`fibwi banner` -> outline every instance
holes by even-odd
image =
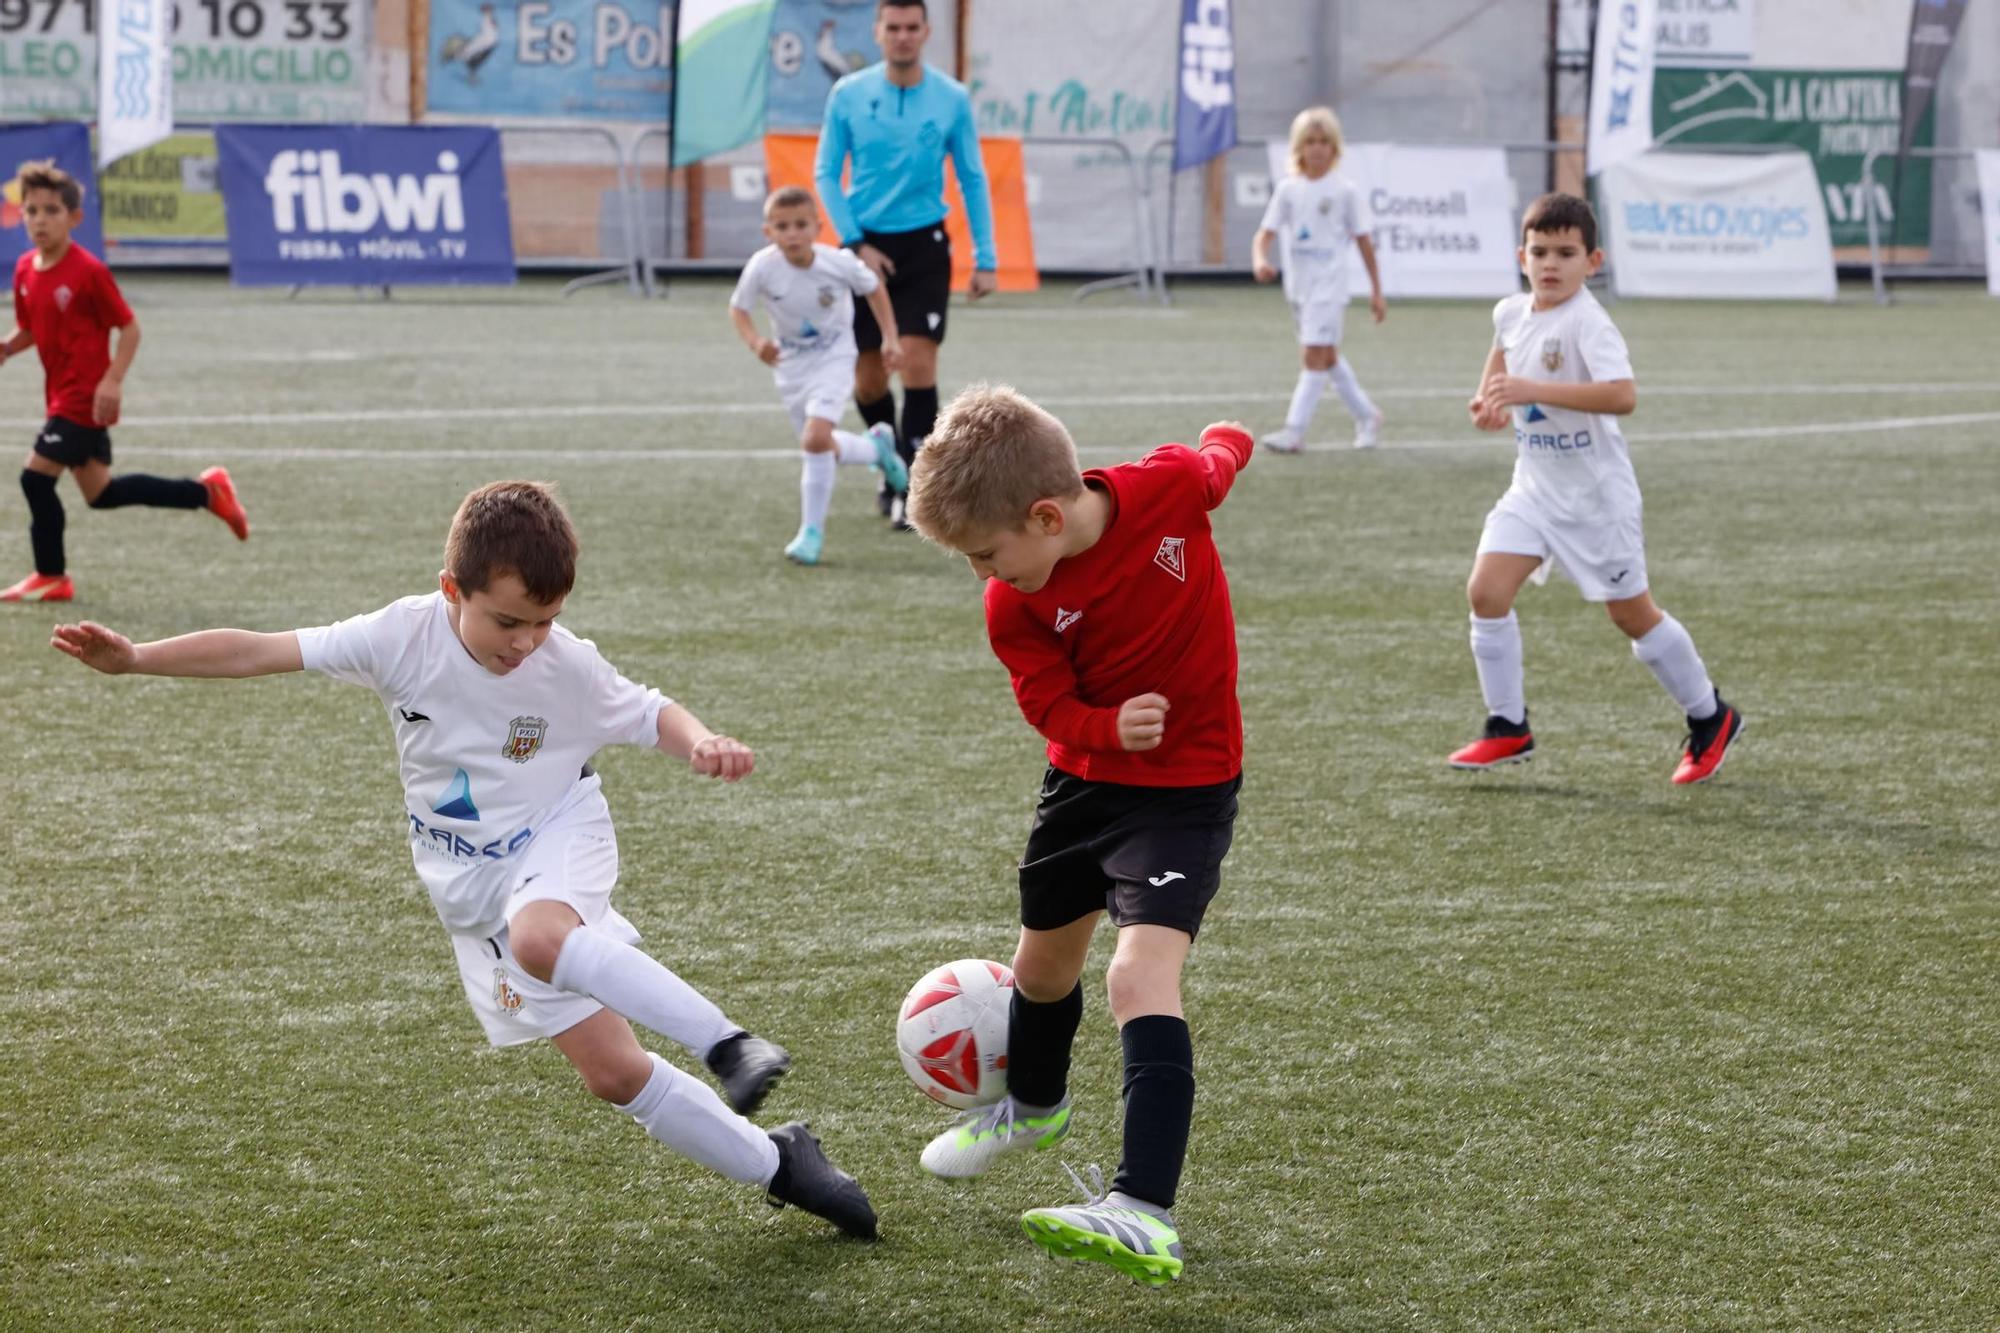
[[[56,122],[23,126],[0,126],[0,182],[4,182],[4,194],[0,196],[0,270],[11,277],[14,264],[29,246],[24,229],[19,193],[13,179],[23,163],[49,160],[84,184],[82,226],[71,233],[76,242],[100,257],[105,253],[99,201],[95,187],[89,128],[83,124]]]
[[[1652,114],[1655,41],[1657,37],[1656,0],[1602,0],[1599,10],[1590,91],[1586,173],[1593,176],[1648,149],[1653,141]]]
[[[1175,119],[1174,171],[1198,165],[1229,151],[1238,143],[1234,86],[1234,58],[1230,0],[1183,0],[1180,30],[1180,64]]]
[[[99,5],[102,32],[98,46],[98,161],[103,167],[165,138],[173,132],[172,0],[117,0]]]
[[[1605,172],[1597,184],[1614,290],[1621,296],[1666,297],[1834,299],[1836,281],[1830,229],[1812,160],[1805,153],[1783,152],[1757,155],[1656,152],[1639,156]]]
[[[677,13],[676,79],[674,97],[672,166],[684,165],[718,154],[759,137],[763,131],[770,42],[775,0],[681,0]]]
[[[1988,290],[1992,295],[2000,296],[2000,150],[1982,150],[1975,155],[1981,207],[1981,218],[1984,235]]]
[[[493,118],[605,119],[664,125],[670,115],[674,0],[531,0],[500,5],[491,0],[431,0],[426,88],[427,112]]]
[[[487,127],[391,127],[217,126],[216,136],[233,282],[244,285],[512,283],[516,274],[499,132]]]

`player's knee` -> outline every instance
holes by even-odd
[[[1032,1003],[1052,1003],[1066,997],[1077,984],[1076,974],[1059,960],[1017,951],[1012,967],[1017,992]]]
[[[509,931],[509,945],[520,967],[534,978],[545,983],[551,982],[562,946],[568,932],[537,927],[521,928],[517,926]]]
[[[1107,1001],[1115,1017],[1122,1021],[1142,1014],[1159,1011],[1161,1006],[1177,995],[1177,980],[1144,962],[1129,956],[1115,956],[1107,969],[1106,978]]]
[[[94,509],[100,509],[106,507],[108,487],[101,487],[94,492],[85,490],[84,497],[86,505]]]
[[[835,445],[832,426],[827,423],[816,420],[801,433],[800,445],[803,452],[810,454],[833,452]]]
[[[1483,619],[1492,619],[1504,617],[1510,609],[1508,597],[1475,578],[1468,581],[1466,588],[1467,602],[1472,613]]]
[[[578,1071],[590,1093],[599,1099],[617,1106],[628,1105],[637,1099],[652,1076],[651,1060],[642,1058],[637,1060],[616,1059],[578,1066]]]

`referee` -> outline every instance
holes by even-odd
[[[815,164],[816,191],[841,239],[886,285],[900,333],[904,398],[897,448],[907,464],[933,428],[938,411],[937,354],[946,332],[951,266],[943,182],[944,156],[951,156],[969,216],[976,261],[969,292],[974,301],[994,290],[996,262],[989,191],[968,94],[963,85],[922,61],[922,49],[931,32],[924,0],[878,0],[874,35],[886,58],[839,80],[829,94]],[[881,330],[866,308],[857,303],[853,330],[858,348],[854,393],[863,422],[896,425],[895,404],[881,354]],[[903,495],[884,492],[884,507],[897,529],[906,530]],[[843,166],[851,156],[851,189],[842,189]]]

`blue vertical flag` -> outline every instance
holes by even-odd
[[[1179,170],[1203,163],[1237,146],[1237,135],[1231,0],[1182,0],[1180,63],[1175,120],[1174,170]]]

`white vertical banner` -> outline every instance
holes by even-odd
[[[166,138],[173,132],[172,63],[172,0],[97,0],[99,101],[99,169]]]
[[[1980,150],[1976,156],[1976,161],[1985,249],[1988,289],[1990,294],[2000,297],[2000,150]]]
[[[1652,108],[1657,17],[1655,0],[1603,0],[1599,7],[1591,85],[1586,174],[1593,176],[1650,148],[1653,139]]]

